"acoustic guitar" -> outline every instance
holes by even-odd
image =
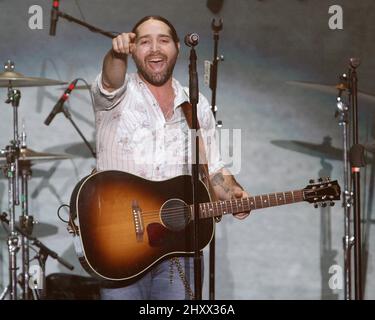
[[[194,223],[191,176],[180,176],[164,181],[151,181],[122,171],[102,171],[90,175],[82,179],[73,190],[70,203],[71,219],[77,221],[76,232],[76,249],[82,266],[91,274],[102,279],[117,281],[131,281],[141,276],[157,263],[168,257],[194,254],[194,241],[193,237]],[[313,183],[300,190],[273,193],[232,200],[211,202],[208,191],[203,182],[199,182],[199,246],[201,250],[210,243],[214,232],[214,217],[229,214],[306,201],[316,206],[320,203],[333,205],[335,200],[340,200],[340,187],[336,181],[325,180],[318,183]]]

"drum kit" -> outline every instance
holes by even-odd
[[[68,159],[72,155],[79,155],[87,158],[93,156],[93,152],[81,147],[86,144],[68,144],[65,149],[69,155],[46,152],[39,152],[27,147],[24,128],[20,135],[18,124],[18,109],[21,98],[21,91],[16,88],[25,87],[54,86],[67,84],[65,82],[44,78],[28,77],[14,70],[14,63],[8,60],[4,67],[4,72],[0,72],[0,88],[7,88],[7,98],[5,102],[13,107],[13,137],[5,148],[0,150],[0,168],[3,172],[3,178],[8,179],[8,213],[0,213],[0,220],[4,228],[0,230],[0,241],[7,240],[9,260],[9,282],[0,295],[0,300],[5,299],[8,295],[10,300],[16,300],[20,298],[26,300],[42,298],[38,286],[33,287],[30,270],[30,246],[35,244],[40,250],[38,262],[44,271],[46,257],[49,255],[68,268],[73,269],[71,265],[41,243],[37,238],[51,235],[57,233],[57,227],[47,224],[38,224],[29,213],[28,196],[28,182],[33,176],[44,175],[42,170],[32,170],[34,165],[41,162]],[[330,138],[326,137],[321,144],[315,144],[299,141],[277,140],[270,142],[279,147],[307,154],[327,160],[341,160],[345,150],[332,147]],[[326,93],[331,93],[345,89],[340,85],[329,85],[297,81],[290,81],[289,84]],[[375,96],[364,92],[358,92],[358,96],[371,102],[375,101]],[[21,269],[17,265],[17,255],[21,251]],[[21,212],[17,221],[16,212],[18,206]],[[83,87],[78,89],[89,89],[88,84]],[[48,151],[55,152],[54,148],[48,149]],[[375,143],[370,146],[375,150]],[[22,294],[17,294],[20,287]]]
[[[288,81],[287,84],[325,93],[334,94],[336,91],[336,110],[335,115],[342,132],[342,149],[336,148],[332,146],[330,137],[325,137],[322,144],[315,144],[298,141],[275,140],[270,142],[277,146],[321,158],[321,164],[325,165],[325,160],[341,160],[343,164],[343,178],[344,184],[343,201],[344,221],[343,254],[344,258],[343,271],[344,299],[351,300],[353,295],[356,300],[363,300],[363,281],[362,254],[362,246],[366,251],[368,247],[368,239],[364,245],[361,239],[362,228],[361,209],[360,168],[371,163],[373,172],[374,164],[375,142],[371,141],[364,144],[359,144],[359,124],[358,99],[368,102],[375,102],[375,95],[358,90],[358,80],[357,69],[360,64],[360,60],[356,58],[350,58],[348,72],[340,75],[338,84],[333,85],[296,81]],[[343,92],[348,93],[348,99],[344,97]],[[367,219],[366,224],[371,223],[371,219]],[[363,151],[371,152],[371,156]],[[354,266],[354,272],[351,271]]]
[[[7,239],[9,259],[9,283],[1,294],[0,299],[5,299],[8,295],[10,300],[16,300],[21,297],[26,300],[39,298],[40,292],[37,284],[34,288],[30,272],[30,246],[35,245],[40,249],[39,258],[44,257],[39,262],[43,270],[45,260],[49,255],[71,269],[72,267],[44,245],[36,238],[53,234],[57,232],[57,227],[46,224],[38,224],[29,213],[28,196],[28,182],[33,175],[32,167],[38,163],[47,161],[69,159],[68,155],[39,152],[28,148],[26,142],[26,135],[23,129],[21,135],[18,128],[18,108],[20,104],[21,94],[19,87],[31,87],[63,85],[65,82],[45,78],[29,77],[15,71],[13,62],[7,61],[4,66],[4,72],[0,73],[0,87],[7,88],[7,98],[5,102],[13,107],[13,138],[5,148],[0,150],[0,166],[4,176],[8,181],[8,213],[2,213],[0,217],[4,229],[0,231],[0,239]],[[17,265],[17,253],[21,251],[21,269]],[[21,212],[17,221],[16,212],[18,206]],[[18,295],[18,287],[21,287],[22,295]]]

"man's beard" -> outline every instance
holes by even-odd
[[[171,78],[177,58],[177,54],[168,61],[166,55],[154,53],[154,54],[146,56],[144,61],[142,61],[135,56],[137,55],[133,55],[133,59],[137,67],[138,71],[146,81],[155,86],[162,86]],[[166,61],[166,67],[160,72],[156,72],[147,68],[146,64],[149,59],[154,56],[161,57]]]

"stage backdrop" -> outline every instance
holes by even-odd
[[[335,117],[338,76],[347,71],[349,57],[360,57],[362,62],[358,70],[360,90],[375,95],[375,48],[373,40],[375,13],[373,0],[352,1],[348,0],[324,1],[270,0],[260,1],[253,0],[223,1],[221,13],[214,14],[202,0],[106,0],[60,1],[60,10],[108,31],[128,32],[139,18],[151,14],[163,15],[174,24],[181,38],[189,32],[197,32],[201,37],[197,48],[200,91],[211,100],[211,91],[204,83],[204,61],[213,59],[212,17],[223,18],[223,29],[220,33],[219,53],[226,57],[219,64],[217,99],[217,119],[222,120],[224,129],[240,129],[242,140],[232,143],[238,170],[236,177],[246,190],[252,195],[303,188],[312,179],[329,175],[343,186],[342,129]],[[216,298],[221,299],[344,299],[344,291],[332,276],[342,277],[343,257],[344,216],[340,201],[333,207],[314,209],[308,202],[256,211],[244,221],[225,216],[217,226],[216,241]],[[29,186],[29,211],[40,223],[40,240],[76,267],[72,273],[49,257],[47,261],[47,275],[57,272],[87,275],[76,258],[72,238],[57,215],[58,206],[69,202],[71,192],[78,181],[94,169],[95,161],[68,120],[60,113],[48,127],[43,122],[67,86],[48,87],[21,88],[22,97],[19,109],[19,125],[24,124],[28,147],[37,151],[70,154],[70,159],[35,164]],[[79,77],[92,83],[101,68],[103,56],[111,46],[111,40],[63,19],[59,20],[55,37],[49,36],[49,23],[52,1],[30,0],[1,0],[0,5],[0,62],[15,61],[16,70],[27,76],[44,77],[68,82]],[[366,298],[375,298],[373,200],[374,166],[369,153],[369,162],[362,171],[363,261]],[[94,144],[94,119],[89,91],[76,89],[72,94],[67,105],[84,135]],[[360,142],[374,141],[374,121],[375,97],[359,98]],[[7,95],[6,88],[0,88],[0,147],[4,148],[12,138],[12,108],[5,102]],[[182,42],[180,56],[174,75],[183,85],[188,85],[188,49]],[[5,233],[1,231],[0,250],[0,287],[8,284],[8,258]],[[7,211],[7,182],[3,175],[0,179],[0,210]],[[37,4],[42,10],[41,29],[32,29],[35,11],[28,9]],[[208,298],[208,249],[205,249],[204,299]],[[336,12],[328,13],[331,5],[340,5],[343,16],[342,27]],[[307,86],[292,81],[307,81],[328,86]],[[130,63],[129,71],[135,71],[134,65]],[[61,215],[66,219],[66,211],[62,210]],[[330,29],[335,26],[344,29]]]

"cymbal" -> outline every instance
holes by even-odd
[[[301,141],[293,140],[272,140],[271,142],[272,144],[282,148],[302,153],[310,155],[315,157],[322,158],[329,160],[343,160],[343,150],[332,146],[330,143],[329,139],[324,139],[324,142],[321,144],[317,144],[309,143]]]
[[[70,155],[85,158],[92,158],[92,155],[85,143],[74,143],[72,144],[67,144],[53,147],[46,149],[49,152],[63,152]],[[93,141],[89,141],[90,145],[95,147],[95,142]]]
[[[58,154],[47,153],[41,152],[37,152],[31,149],[27,148],[21,148],[20,151],[20,156],[19,160],[22,162],[33,161],[39,162],[44,161],[57,160],[68,159],[69,157],[68,155]],[[6,157],[2,156],[0,156],[0,161],[6,161]]]
[[[336,160],[343,161],[343,150],[332,146],[330,140],[331,142],[331,137],[324,137],[323,144],[317,144],[309,143],[301,141],[293,140],[275,140],[271,141],[271,143],[282,148],[302,153],[327,160]],[[371,157],[365,156],[366,163],[370,163],[373,161]]]
[[[31,235],[32,236],[37,238],[42,237],[53,235],[58,233],[58,227],[55,226],[51,224],[44,223],[38,222],[33,225],[33,231]],[[2,227],[0,227],[0,239],[6,239],[8,235],[7,231]],[[19,226],[18,221],[15,225]]]
[[[37,152],[31,149],[27,148],[21,148],[21,153],[20,151],[21,159],[22,160],[28,161],[26,160],[35,161],[53,160],[66,159],[70,157],[68,155],[58,154],[47,153],[41,152]]]
[[[346,89],[344,85],[340,84],[332,85],[326,84],[322,84],[310,82],[298,81],[286,81],[287,84],[299,86],[307,89],[311,89],[325,93],[334,94],[338,95],[338,91],[339,89],[343,90]],[[368,100],[368,101],[375,102],[375,95],[370,94],[362,91],[358,91],[358,97]]]
[[[0,73],[0,87],[26,87],[45,86],[60,85],[67,84],[67,82],[59,81],[46,78],[31,77],[27,77],[20,73],[13,71],[6,71]]]

